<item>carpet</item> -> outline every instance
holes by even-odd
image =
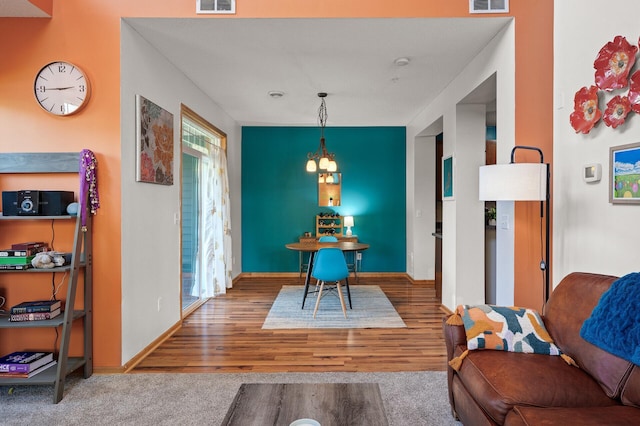
[[[353,309],[348,309],[348,300],[345,288],[343,291],[347,308],[347,319],[344,318],[337,293],[333,292],[326,294],[323,290],[323,295],[315,320],[313,315],[316,299],[316,294],[312,293],[307,296],[304,309],[302,307],[303,286],[283,286],[273,304],[262,327],[264,329],[336,328],[402,328],[406,327],[404,322],[379,286],[365,285],[352,285],[350,287]]]
[[[94,375],[87,379],[74,376],[68,378],[64,396],[60,403],[52,404],[53,386],[17,386],[10,395],[6,386],[0,386],[0,425],[38,425],[92,426],[133,425],[137,426],[210,425],[221,425],[227,411],[241,385],[245,383],[378,383],[388,421],[390,426],[427,425],[450,426],[461,426],[452,417],[448,401],[446,372],[434,371],[419,371],[402,373],[239,373],[235,374],[219,373],[183,373],[173,374],[153,373]]]

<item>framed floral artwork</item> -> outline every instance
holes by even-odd
[[[610,170],[609,193],[609,202],[615,204],[640,204],[640,143],[634,143],[610,148]]]
[[[136,181],[166,185],[173,185],[174,177],[173,169],[174,161],[174,147],[173,114],[140,95],[136,95],[136,102],[137,159],[136,176]]]

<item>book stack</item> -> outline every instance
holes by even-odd
[[[0,378],[26,378],[31,377],[47,369],[56,364],[52,352],[18,351],[4,356],[0,358]]]
[[[13,244],[10,249],[4,249],[0,250],[0,269],[20,270],[27,269],[32,267],[31,261],[37,253],[48,250],[48,245],[44,242],[25,242],[21,243]]]
[[[24,321],[45,320],[54,318],[61,313],[61,300],[39,300],[37,301],[27,301],[14,306],[10,310],[10,316],[9,320],[17,322]]]

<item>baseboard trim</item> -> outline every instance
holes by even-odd
[[[170,337],[178,331],[182,326],[182,321],[175,324],[156,339],[122,366],[123,371],[121,372],[128,373],[133,369],[147,356],[154,350]]]
[[[451,315],[455,312],[452,312],[449,308],[444,305],[441,304],[439,309],[447,315]]]
[[[376,278],[399,278],[408,279],[412,284],[419,285],[426,285],[435,287],[435,280],[415,280],[407,274],[403,272],[402,273],[394,272],[358,272],[357,277]],[[234,284],[241,279],[246,278],[290,278],[301,277],[299,272],[242,272],[232,280]],[[351,273],[350,278],[355,278],[355,274]]]
[[[405,275],[408,280],[414,285],[423,285],[431,287],[435,289],[435,280],[417,280],[413,279],[410,275]]]

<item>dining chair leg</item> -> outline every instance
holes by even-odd
[[[320,285],[320,289],[319,289],[316,302],[314,311],[313,316],[314,320],[316,318],[316,314],[318,309],[324,285],[324,281],[322,281]]]
[[[349,277],[345,278],[346,287],[348,298],[349,304],[349,308],[352,309],[352,304],[350,290],[348,279],[348,278]]]
[[[341,284],[338,280],[338,282],[336,282],[336,287],[338,291],[340,301],[344,317],[347,318],[346,307],[343,295],[341,288]]]

